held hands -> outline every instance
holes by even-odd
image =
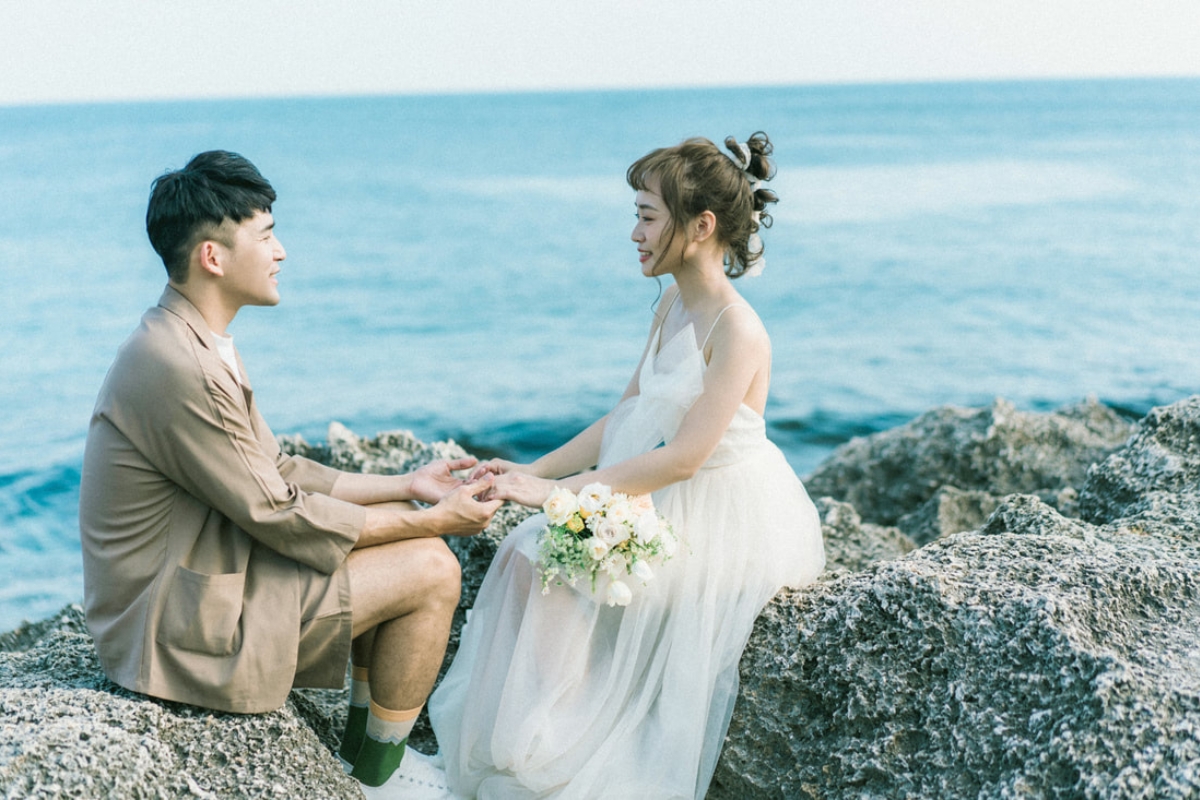
[[[492,459],[478,465],[470,478],[474,480],[485,476],[494,477],[494,485],[486,496],[489,499],[496,499],[515,502],[522,505],[537,508],[541,507],[555,486],[553,482],[534,475],[531,465],[519,464],[501,459]]]
[[[438,535],[469,536],[477,534],[487,526],[498,508],[502,505],[503,500],[492,496],[494,478],[489,474],[477,480],[461,484],[446,493],[430,510],[439,516]]]
[[[530,466],[516,463],[502,459],[492,459],[485,462],[479,463],[470,477],[470,480],[475,480],[484,475],[489,474],[497,476],[512,472],[520,472],[531,473]]]
[[[449,461],[443,460],[431,462],[412,473],[410,489],[415,499],[432,505],[439,519],[438,529],[439,535],[466,536],[477,534],[485,528],[503,501],[490,497],[494,474],[476,469],[467,483],[452,473],[476,467],[478,460],[470,456]]]
[[[510,471],[495,477],[493,486],[488,497],[507,501],[511,501],[533,508],[540,508],[549,496],[555,486],[555,482],[518,471]]]
[[[452,473],[471,468],[479,462],[471,456],[450,461],[440,460],[432,462],[411,473],[410,491],[414,499],[431,505],[439,502],[451,491],[463,485],[464,482]],[[478,467],[470,480],[475,481],[479,473]]]

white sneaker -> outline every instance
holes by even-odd
[[[433,764],[433,759],[411,748],[406,748],[405,754],[398,768],[385,783],[377,787],[360,784],[360,789],[368,800],[457,800],[457,796],[449,789],[444,771]]]
[[[396,772],[407,775],[416,779],[434,783],[446,784],[444,761],[439,752],[431,756],[406,747],[405,754]]]

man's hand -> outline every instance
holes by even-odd
[[[468,469],[477,464],[477,459],[469,456],[451,461],[441,460],[432,462],[411,473],[410,491],[414,499],[431,505],[439,503],[449,492],[463,485],[463,481],[454,475],[453,472]]]
[[[437,535],[464,536],[476,535],[486,527],[497,510],[504,501],[500,499],[478,499],[490,495],[493,480],[490,475],[474,482],[463,484],[445,494],[439,502],[429,510],[437,516]]]

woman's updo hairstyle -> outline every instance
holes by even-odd
[[[673,222],[672,235],[705,210],[712,211],[717,221],[716,235],[727,247],[725,272],[732,279],[742,276],[762,255],[762,244],[756,235],[760,228],[771,227],[771,216],[765,212],[766,204],[778,202],[777,194],[760,184],[774,177],[775,167],[769,157],[774,149],[766,134],[760,131],[750,136],[744,144],[750,160],[735,137],[727,137],[724,142],[729,154],[724,153],[710,140],[698,137],[689,139],[676,146],[656,149],[632,164],[627,171],[627,183],[636,191],[649,191],[648,182],[657,178],[661,195]]]

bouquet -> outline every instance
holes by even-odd
[[[588,578],[594,595],[598,577],[609,577],[605,600],[609,606],[627,606],[634,596],[627,579],[634,578],[645,584],[654,577],[653,568],[673,555],[678,543],[669,522],[656,512],[649,495],[632,497],[611,491],[609,487],[595,483],[585,487],[578,495],[563,488],[556,488],[542,506],[549,520],[539,539],[539,561],[543,594],[549,594],[551,582],[574,586],[581,576]]]

